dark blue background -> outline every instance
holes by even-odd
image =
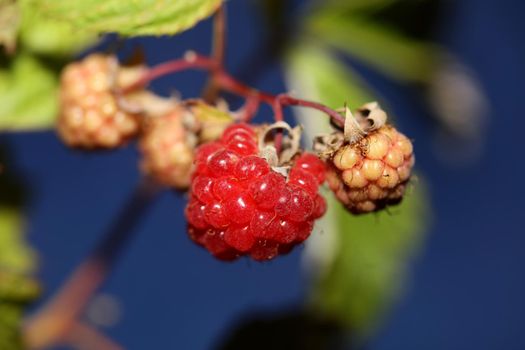
[[[522,1],[466,0],[453,2],[441,20],[441,40],[462,57],[477,72],[488,95],[492,110],[487,140],[480,161],[460,167],[450,167],[436,159],[430,138],[432,125],[427,122],[421,102],[415,101],[408,90],[378,77],[372,77],[392,106],[404,132],[416,140],[419,171],[425,176],[430,188],[434,219],[425,250],[413,264],[413,275],[405,296],[370,345],[370,349],[525,349],[525,266],[523,216],[524,185],[523,148],[525,84],[525,25],[523,19],[525,5]],[[255,310],[278,311],[301,303],[307,286],[300,269],[301,249],[265,265],[242,261],[232,264],[219,263],[186,238],[183,211],[184,199],[166,192],[146,217],[103,291],[118,296],[124,308],[122,321],[106,332],[128,349],[207,349],[224,337],[235,321]],[[1,136],[9,141],[22,174],[32,186],[33,194],[29,209],[29,238],[41,255],[40,276],[45,283],[47,298],[88,252],[123,204],[139,178],[136,168],[137,156],[134,146],[109,154],[90,155],[68,151],[52,132]],[[228,67],[234,72],[262,42],[262,21],[249,1],[228,1],[229,18]],[[207,53],[209,46],[210,22],[206,21],[192,30],[172,39],[138,39],[144,47],[152,64],[179,56],[188,48]],[[205,77],[200,73],[188,72],[162,79],[153,85],[159,92],[168,93],[173,86],[186,97],[198,95]],[[276,92],[285,90],[278,67],[273,65],[256,83],[261,89]]]

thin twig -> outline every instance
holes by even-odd
[[[124,348],[111,339],[107,337],[96,329],[84,323],[77,322],[72,325],[70,330],[63,341],[67,344],[79,350],[123,350]]]
[[[131,237],[132,233],[136,231],[137,225],[147,210],[158,192],[157,187],[148,180],[144,180],[131,196],[119,215],[110,227],[107,234],[102,236],[102,240],[84,262],[79,265],[69,278],[52,298],[34,314],[29,317],[24,326],[24,338],[29,348],[34,349],[42,349],[50,346],[66,336],[82,312],[92,296],[106,279],[116,260]]]
[[[124,89],[122,93],[131,92],[138,88],[159,77],[169,74],[191,69],[202,69],[215,72],[214,83],[223,90],[248,98],[258,98],[260,101],[268,104],[274,108],[277,100],[279,105],[286,106],[292,105],[316,109],[330,116],[336,125],[344,126],[344,118],[340,113],[321,103],[295,98],[286,94],[274,95],[261,91],[242,83],[233,77],[220,67],[214,59],[190,51],[181,59],[168,62],[153,67],[148,71],[137,81]]]
[[[205,56],[198,55],[192,51],[188,51],[182,59],[170,61],[160,64],[151,68],[135,82],[122,89],[121,93],[128,93],[140,88],[142,88],[149,83],[149,82],[165,75],[179,72],[191,69],[196,69],[213,70],[216,66],[216,61]]]
[[[226,8],[224,4],[221,5],[215,14],[213,25],[212,58],[217,64],[216,68],[212,71],[211,75],[206,84],[202,96],[205,101],[212,103],[217,100],[220,90],[216,83],[215,78],[218,72],[224,69],[226,46]]]
[[[296,98],[292,97],[288,95],[280,95],[280,101],[282,105],[297,106],[305,107],[319,110],[329,115],[336,124],[340,126],[344,126],[344,117],[338,112],[320,103],[315,102]]]
[[[251,95],[246,97],[246,99],[245,103],[240,109],[238,113],[238,120],[245,122],[249,122],[254,116],[257,112],[259,108],[260,104],[260,100],[257,95]]]

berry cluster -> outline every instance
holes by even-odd
[[[113,56],[95,54],[65,68],[61,79],[60,114],[57,127],[59,134],[68,146],[87,149],[114,148],[122,145],[134,137],[138,137],[141,154],[141,170],[161,184],[179,190],[189,189],[189,200],[185,210],[190,238],[221,260],[233,260],[245,255],[259,261],[268,260],[287,252],[310,237],[315,220],[323,216],[326,210],[326,201],[319,191],[325,180],[339,201],[354,215],[376,211],[401,201],[414,164],[412,143],[392,126],[386,124],[386,113],[375,103],[370,103],[357,110],[355,118],[347,108],[345,117],[327,107],[320,108],[341,124],[333,133],[317,137],[314,143],[315,154],[300,150],[301,128],[293,128],[281,121],[269,126],[243,123],[252,117],[243,116],[260,101],[237,113],[230,112],[226,105],[214,106],[197,99],[182,101],[161,98],[142,88],[143,77],[149,72],[144,66],[121,67]],[[281,120],[282,114],[279,103],[293,103],[319,109],[320,104],[286,97],[260,94],[230,78],[223,80],[227,87],[249,99],[258,96],[273,106],[276,120]],[[171,65],[176,68],[191,64],[185,61]],[[209,61],[202,59],[199,66]]]
[[[178,107],[166,115],[162,116],[149,118],[145,120],[144,130],[140,140],[140,148],[143,154],[141,165],[143,172],[153,177],[159,182],[169,187],[173,187],[179,189],[186,189],[190,184],[190,176],[192,168],[195,143],[196,141],[191,139],[191,135],[183,125],[182,119],[184,118],[185,111],[182,107]]]
[[[389,205],[397,204],[401,201],[414,164],[413,148],[410,140],[391,126],[385,125],[354,144],[347,144],[337,150],[330,161],[330,169],[328,177],[328,183],[338,199],[352,212],[357,214],[375,211],[382,209]]]
[[[115,57],[94,54],[79,62],[68,65],[62,73],[60,91],[60,113],[58,121],[58,131],[65,143],[72,147],[91,148],[112,148],[121,145],[137,134],[139,130],[139,116],[124,110],[119,104],[114,90],[140,74],[140,68],[130,68],[126,69],[119,66]]]
[[[266,260],[274,258],[278,253],[286,253],[294,246],[308,238],[312,230],[314,220],[322,216],[326,209],[326,202],[318,192],[319,187],[324,181],[325,171],[324,164],[314,155],[305,153],[294,159],[288,178],[271,168],[267,161],[258,155],[257,134],[253,128],[245,124],[235,124],[226,130],[219,141],[205,144],[197,149],[195,167],[186,214],[189,224],[190,237],[220,259],[231,260],[243,255],[249,255],[256,260]]]

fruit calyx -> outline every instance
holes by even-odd
[[[300,144],[302,132],[302,128],[299,126],[292,128],[287,122],[279,121],[269,125],[263,126],[258,135],[259,156],[265,159],[273,170],[287,177],[292,165],[292,161],[297,154],[301,152]],[[279,133],[279,130],[284,130],[287,134]]]
[[[365,104],[352,113],[349,107],[345,105],[341,111],[345,116],[344,131],[335,131],[329,134],[322,134],[318,135],[314,138],[313,149],[319,156],[320,158],[325,160],[331,158],[334,153],[345,144],[353,145],[358,143],[371,133],[385,126],[388,118],[386,112],[379,106],[378,102],[373,101]]]

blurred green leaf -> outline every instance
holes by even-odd
[[[18,5],[15,0],[0,0],[0,45],[3,45],[5,47],[6,51],[10,53],[14,51],[16,44],[16,38],[19,25],[20,21],[20,10]]]
[[[42,15],[51,19],[69,21],[76,29],[87,30],[98,33],[116,32],[125,35],[154,35],[175,34],[191,27],[201,20],[211,15],[221,4],[222,0],[178,0],[174,1],[164,0],[136,0],[132,1],[112,0],[29,0]]]
[[[424,192],[419,181],[399,206],[393,207],[387,212],[356,217],[351,215],[340,205],[335,206],[338,227],[337,238],[337,250],[335,258],[325,273],[316,282],[312,296],[312,301],[315,308],[326,314],[337,317],[358,332],[365,335],[370,332],[401,290],[405,281],[408,263],[421,244],[424,229],[427,224],[428,214]]]
[[[366,85],[351,68],[339,61],[337,57],[321,47],[313,45],[304,44],[296,47],[289,51],[289,55],[287,56],[289,81],[293,90],[297,90],[301,95],[305,94],[309,96],[321,96],[322,102],[335,108],[343,106],[345,102],[358,106],[373,99]]]
[[[317,275],[314,281],[311,302],[317,311],[339,319],[344,322],[356,332],[363,335],[371,331],[382,314],[394,299],[402,285],[408,262],[420,244],[428,216],[424,191],[419,181],[413,190],[409,190],[405,200],[398,206],[392,207],[390,211],[356,217],[349,214],[331,195],[327,196],[329,200],[328,212],[318,226],[323,233],[319,235],[312,235],[307,246],[307,256],[314,262]],[[373,99],[360,80],[344,65],[322,48],[310,45],[302,45],[294,48],[287,57],[287,79],[289,88],[306,98],[319,101],[333,107],[341,106],[347,100],[352,108]],[[326,118],[315,112],[303,109],[297,109],[299,119],[310,139],[316,134],[330,131]]]
[[[33,53],[54,56],[69,56],[77,52],[94,43],[97,37],[94,33],[81,30],[68,22],[55,20],[43,17],[39,11],[35,8],[30,0],[19,1],[22,12],[22,17],[19,34],[21,43],[24,49]]]
[[[380,8],[399,1],[401,0],[318,0],[313,2],[314,5],[320,5],[316,8],[316,12],[323,11],[352,12],[363,10],[367,10]]]
[[[0,68],[0,129],[13,130],[30,130],[51,127],[55,122],[57,111],[57,95],[58,79],[55,72],[34,56],[25,53],[21,53],[8,64]]]
[[[4,271],[0,269],[0,300],[8,300],[13,302],[22,303],[32,301],[39,295],[40,287],[37,281],[25,275]]]
[[[0,349],[13,350],[20,350],[24,349],[20,330],[23,310],[17,303],[6,302],[0,299]]]
[[[23,347],[20,331],[23,313],[26,306],[40,294],[40,287],[37,281],[32,277],[36,267],[36,259],[34,253],[25,240],[23,218],[21,212],[21,203],[19,198],[23,192],[20,185],[11,172],[11,168],[7,160],[5,150],[0,147],[0,349],[22,349]]]
[[[35,257],[33,251],[27,246],[22,234],[23,230],[23,224],[21,215],[18,209],[6,206],[0,206],[0,272],[9,271],[15,273],[31,273],[35,267]],[[0,273],[0,280],[3,280]]]
[[[286,59],[286,76],[289,89],[296,95],[321,102],[335,109],[343,106],[346,102],[353,108],[375,99],[366,85],[351,68],[344,65],[333,55],[323,48],[308,43],[304,43],[289,50]],[[314,135],[310,131],[317,133],[329,131],[329,119],[320,112],[310,109],[297,108],[300,117],[300,121],[305,127],[305,131],[308,139],[312,139]]]
[[[433,69],[434,61],[439,49],[431,43],[415,40],[403,35],[393,28],[381,25],[357,16],[345,16],[335,11],[320,11],[312,14],[306,21],[306,30],[315,37],[377,69],[393,78],[405,81],[427,81]]]

